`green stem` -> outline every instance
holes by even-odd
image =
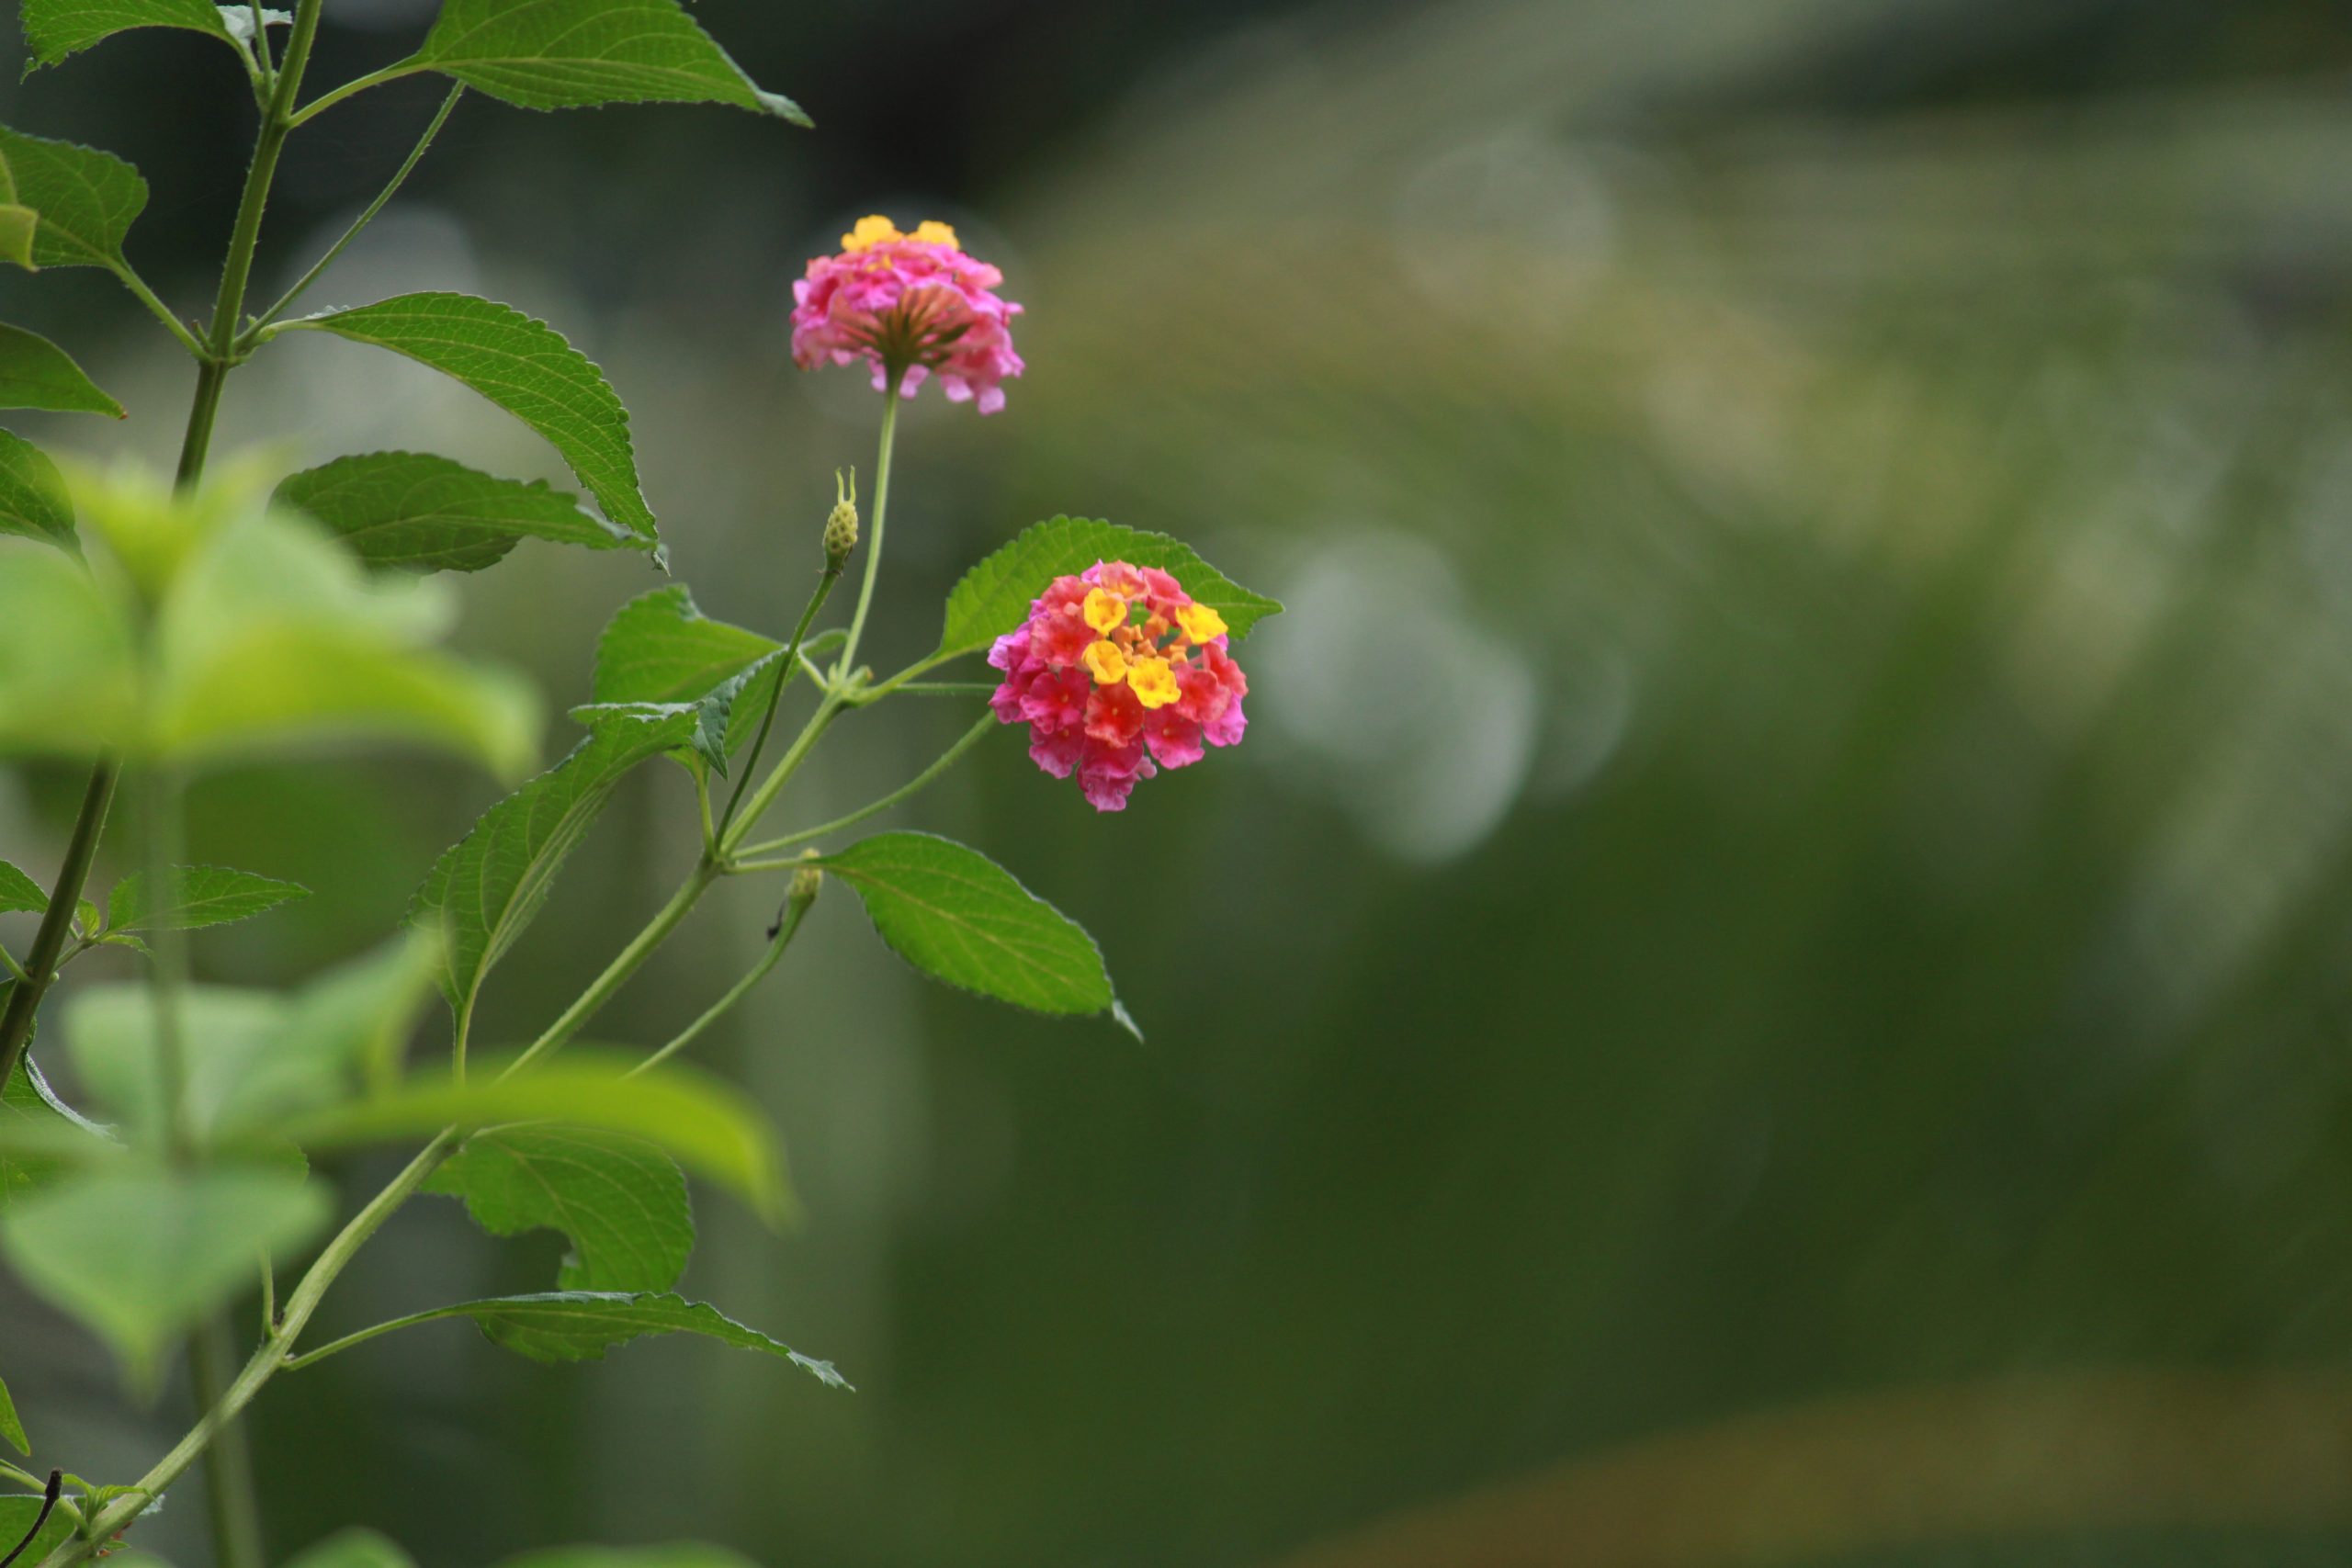
[[[723,836],[729,826],[762,755],[785,689],[794,682],[801,646],[813,621],[830,595],[842,572],[841,565],[829,559],[776,667],[776,680],[751,751],[740,768],[729,799],[717,822],[718,834]]]
[[[191,354],[200,360],[205,358],[209,352],[206,345],[187,324],[180,321],[139,275],[125,263],[117,263],[111,268],[125,286]]]
[[[718,865],[706,857],[667,903],[579,998],[501,1075],[502,1078],[520,1071],[539,1058],[560,1048],[602,1009],[684,919],[718,874]]]
[[[25,963],[27,977],[11,987],[5,1012],[0,1012],[0,1085],[12,1077],[23,1055],[39,1006],[55,975],[115,792],[119,768],[110,761],[102,760],[93,770],[49,904]]]
[[[859,597],[841,658],[835,666],[837,678],[854,667],[876,586],[879,563],[882,558],[893,457],[895,431],[901,399],[899,395],[903,368],[889,375],[885,390],[885,405],[879,436],[873,523],[865,568],[862,580]]]
[[[260,1568],[265,1562],[252,1458],[242,1420],[223,1423],[205,1457],[207,1500],[212,1530],[216,1568]],[[193,1392],[200,1411],[216,1409],[224,1395],[229,1351],[226,1332],[219,1322],[203,1325],[189,1337],[188,1349]]]
[[[741,1001],[780,962],[813,901],[813,895],[805,897],[795,894],[771,938],[768,946],[753,967],[687,1027],[630,1071],[628,1077],[645,1073],[683,1050]]]
[[[850,813],[828,822],[742,848],[738,854],[746,857],[768,855],[832,834],[893,807],[935,781],[965,753],[999,725],[993,713],[982,716],[944,755],[898,790]],[[783,869],[797,863],[790,861],[768,862],[741,859],[729,863],[732,872],[750,872]]]
[[[213,1440],[223,1425],[238,1416],[269,1379],[286,1364],[286,1355],[335,1280],[383,1224],[418,1190],[455,1145],[458,1134],[453,1128],[443,1132],[338,1233],[303,1277],[286,1304],[281,1337],[264,1343],[246,1362],[210,1411],[138,1482],[136,1494],[118,1498],[97,1513],[85,1535],[60,1544],[38,1568],[75,1568],[106,1546],[183,1474]]]
[[[720,855],[722,861],[732,855],[741,838],[754,827],[806,759],[831,723],[849,703],[847,694],[835,690],[823,698],[787,751],[751,799],[741,815],[720,840]]]
[[[289,128],[299,127],[320,114],[352,96],[380,85],[424,72],[428,67],[413,57],[355,79],[327,92],[289,117]],[[289,44],[288,63],[293,60],[292,48]]]
[[[423,134],[385,186],[319,260],[290,288],[239,334],[235,347],[240,353],[251,347],[269,325],[278,320],[361,233],[397,193],[435,140],[465,90],[463,84],[454,85]]]

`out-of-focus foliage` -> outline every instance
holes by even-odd
[[[461,116],[415,187],[435,209],[374,231],[342,303],[381,298],[421,266],[569,323],[631,400],[650,508],[712,616],[769,627],[804,566],[775,540],[821,514],[830,469],[864,451],[863,388],[786,379],[781,321],[787,276],[861,211],[988,219],[1026,314],[1020,396],[987,426],[910,412],[893,545],[914,568],[876,622],[881,658],[923,652],[956,573],[1028,520],[1071,507],[1179,536],[1291,607],[1252,641],[1253,767],[1183,773],[1109,821],[985,748],[956,837],[1020,845],[1023,880],[1060,907],[1131,910],[1094,927],[1151,1043],[1080,1050],[1073,1031],[889,979],[847,898],[822,907],[792,966],[727,1043],[796,1143],[808,1224],[778,1261],[743,1217],[716,1213],[684,1289],[825,1347],[859,1382],[854,1400],[648,1344],[593,1388],[425,1333],[307,1371],[262,1426],[264,1459],[303,1476],[272,1529],[292,1541],[370,1517],[432,1562],[492,1562],[534,1540],[718,1535],[765,1562],[882,1564],[1878,1563],[2340,1562],[2352,1546],[2351,1399],[2335,1368],[2352,1343],[2352,599],[2346,43],[2326,6],[1555,0],[1268,13],[1136,80],[1175,21],[1046,6],[1053,27],[951,6],[782,12],[706,0],[696,15],[760,77],[786,58],[822,132],[786,155],[734,126]],[[338,828],[379,786],[339,767],[240,773],[199,796],[196,851],[323,889],[281,933],[206,948],[225,978],[268,977],[369,942],[489,795],[424,772],[364,844]],[[485,1006],[483,1038],[513,1038],[594,970],[612,905],[648,909],[693,845],[672,835],[681,779],[633,785],[530,935],[548,988]],[[383,442],[389,414],[493,472],[543,471],[463,393],[394,373],[365,409],[324,406],[325,344],[252,369],[226,428],[331,455]],[[643,585],[644,558],[525,546],[544,566],[467,585],[471,647],[533,664],[560,701],[591,695],[574,629]],[[658,1039],[749,962],[775,909],[738,902],[695,924],[598,1027]],[[454,1211],[354,1285],[417,1304],[543,1288],[548,1269],[463,1251]],[[843,808],[910,773],[960,720],[854,733],[810,784]],[[130,40],[21,89],[73,128],[151,67]],[[126,1453],[152,1438],[92,1395],[50,1440]],[[130,405],[183,390],[128,349],[82,361]],[[121,146],[141,163],[216,111],[177,107]],[[141,221],[159,255],[217,217],[195,207]],[[38,797],[7,818],[13,860],[41,839]],[[96,1379],[65,1359],[15,1378],[72,1392]],[[707,303],[774,306],[764,339]],[[156,1546],[193,1540],[192,1508],[155,1520]],[[379,0],[322,46],[357,54]],[[616,178],[690,157],[693,180]]]

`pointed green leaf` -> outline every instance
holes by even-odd
[[[413,62],[520,107],[545,109],[627,102],[710,102],[774,114],[805,126],[810,121],[790,99],[759,89],[674,0],[445,0],[442,13]]]
[[[773,1223],[788,1211],[781,1148],[767,1119],[741,1091],[708,1075],[672,1065],[630,1077],[642,1059],[576,1045],[560,1057],[500,1080],[498,1062],[478,1063],[463,1084],[437,1077],[413,1079],[371,1099],[334,1106],[282,1123],[283,1135],[306,1150],[428,1135],[453,1125],[467,1133],[523,1122],[554,1122],[597,1132],[620,1134],[655,1145],[689,1171],[733,1190]]]
[[[962,988],[1044,1012],[1067,1015],[1111,1011],[1124,1026],[1134,1028],[1118,1005],[1098,948],[1084,930],[1028,891],[1008,873],[977,851],[944,838],[915,832],[892,832],[871,837],[818,863],[854,886],[884,942],[916,968]]]
[[[765,636],[706,616],[695,604],[686,584],[675,583],[642,594],[624,605],[607,625],[598,643],[593,684],[596,703],[694,703],[782,646]]]
[[[802,1355],[765,1335],[729,1319],[707,1304],[690,1302],[674,1294],[560,1292],[469,1302],[418,1314],[398,1321],[401,1327],[458,1317],[472,1320],[492,1341],[548,1364],[602,1359],[608,1348],[651,1334],[695,1333],[734,1347],[787,1359],[836,1389],[851,1387],[831,1363]]]
[[[29,1440],[6,1384],[0,1381],[0,1440],[5,1440],[20,1455],[29,1456],[31,1451]]]
[[[321,330],[412,357],[465,384],[532,427],[555,446],[614,523],[650,543],[658,539],[657,525],[641,495],[627,412],[597,367],[549,326],[505,305],[463,294],[433,292],[401,296],[368,306],[286,322],[288,328]]]
[[[576,497],[540,482],[495,478],[436,455],[381,452],[350,457],[288,477],[274,499],[319,519],[369,566],[423,570],[476,570],[501,560],[523,538],[533,537],[603,549],[619,547],[650,548],[650,542],[580,508]]]
[[[148,186],[130,164],[108,153],[68,142],[29,136],[0,127],[0,200],[33,209],[39,218],[29,250],[29,265],[99,265],[112,270],[123,267],[122,244],[130,225],[147,202]]]
[[[519,679],[459,661],[425,646],[445,627],[453,606],[435,583],[371,580],[357,561],[309,520],[280,513],[254,512],[219,525],[181,569],[161,615],[162,678],[148,744],[167,758],[194,762],[352,736],[435,745],[470,753],[506,777],[521,773],[536,750],[537,698]]]
[[[631,1136],[577,1128],[542,1126],[500,1129],[478,1134],[433,1175],[425,1190],[462,1199],[472,1219],[492,1235],[508,1236],[537,1229],[556,1229],[571,1240],[573,1251],[562,1263],[557,1285],[566,1291],[662,1291],[674,1287],[689,1258],[695,1233],[685,1181],[676,1165],[656,1146]]]
[[[220,8],[209,0],[22,0],[22,27],[29,55],[26,73],[40,65],[51,65],[116,33],[138,28],[163,27],[184,28],[227,41],[232,39]]]
[[[31,1530],[42,1513],[43,1497],[37,1495],[0,1495],[0,1551],[10,1550]],[[53,1510],[17,1561],[21,1563],[37,1562],[73,1536],[72,1519],[62,1508]]]
[[[0,323],[0,407],[100,413],[119,419],[127,416],[119,403],[96,386],[69,355],[47,339],[19,328]]]
[[[469,1012],[489,973],[544,906],[556,875],[628,772],[639,763],[689,740],[695,720],[692,710],[673,710],[650,716],[628,710],[608,710],[571,755],[488,811],[460,841],[442,855],[411,904],[410,919],[442,930],[447,942],[443,992],[461,1016]]]
[[[1196,601],[1218,611],[1235,640],[1242,639],[1257,621],[1282,610],[1278,602],[1238,586],[1182,543],[1167,536],[1126,528],[1105,522],[1058,516],[1034,525],[974,566],[950,592],[939,655],[944,657],[978,650],[1020,626],[1030,613],[1031,604],[1057,576],[1079,573],[1105,559],[1170,571]]]
[[[31,876],[11,863],[0,861],[0,913],[22,912],[45,913],[49,896]]]
[[[0,430],[0,532],[42,540],[78,554],[70,494],[56,467],[37,446],[7,431]]]
[[[372,1531],[356,1529],[343,1531],[305,1550],[288,1564],[288,1568],[413,1568],[413,1560],[398,1545]]]
[[[310,897],[310,890],[300,885],[232,868],[213,866],[175,867],[175,884],[160,901],[151,897],[144,872],[135,872],[113,886],[108,897],[105,925],[110,932],[202,928],[253,918],[282,904]]]
[[[321,1230],[332,1209],[324,1191],[288,1171],[214,1167],[204,1170],[112,1169],[67,1181],[14,1202],[0,1222],[0,1248],[30,1288],[101,1335],[126,1362],[137,1382],[150,1384],[164,1349],[203,1317],[233,1297],[253,1279],[258,1256],[282,1257]]]

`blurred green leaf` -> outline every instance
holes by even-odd
[[[131,641],[114,602],[102,592],[81,564],[47,545],[0,536],[0,749],[59,755],[88,755],[121,745],[131,729],[136,703]]]
[[[45,912],[49,896],[28,874],[11,863],[0,861],[0,913],[19,912]]]
[[[402,452],[381,452],[347,457],[286,478],[274,499],[319,519],[369,566],[423,570],[477,570],[501,560],[522,538],[534,537],[600,549],[650,547],[648,541],[581,509],[575,497],[539,481],[522,482],[484,474],[443,457]]]
[[[0,1382],[0,1440],[6,1440],[18,1454],[28,1456],[31,1451],[29,1440],[5,1382]]]
[[[1050,1014],[1110,1012],[1130,1031],[1135,1026],[1119,1007],[1097,946],[1087,932],[979,852],[943,837],[913,832],[892,832],[871,837],[817,863],[848,882],[861,897],[877,931],[891,948],[918,969],[967,990]]]
[[[626,1548],[573,1547],[537,1551],[507,1561],[503,1568],[755,1568],[748,1560],[729,1550],[695,1543]]]
[[[944,657],[979,649],[1020,626],[1030,614],[1031,604],[1057,576],[1081,572],[1105,559],[1170,571],[1195,600],[1222,615],[1235,641],[1241,640],[1259,619],[1281,612],[1280,603],[1236,585],[1177,539],[1097,521],[1058,516],[1030,527],[969,570],[949,594],[939,655]]]
[[[111,1170],[78,1178],[14,1202],[0,1222],[0,1247],[29,1287],[106,1338],[141,1385],[151,1385],[164,1349],[202,1317],[233,1297],[252,1280],[259,1256],[282,1257],[317,1233],[331,1215],[327,1195],[297,1174],[275,1170],[220,1167],[196,1171]]]
[[[121,246],[130,227],[147,202],[147,185],[130,164],[108,153],[64,141],[30,136],[0,127],[0,198],[35,209],[39,219],[30,247],[31,265],[96,265],[117,271],[125,267]]]
[[[557,1284],[565,1291],[664,1291],[675,1285],[691,1254],[695,1234],[686,1185],[678,1167],[656,1146],[635,1137],[584,1129],[542,1126],[494,1130],[478,1134],[432,1176],[424,1190],[462,1199],[469,1214],[489,1235],[509,1236],[545,1227],[568,1236],[574,1250],[562,1263]]]
[[[110,932],[202,928],[253,918],[282,904],[310,897],[310,890],[300,885],[227,867],[199,865],[174,867],[175,883],[157,908],[150,894],[145,873],[136,871],[115,885],[108,896],[105,924]]]
[[[447,943],[443,992],[461,1018],[469,1015],[486,976],[544,906],[556,875],[629,769],[689,740],[696,720],[692,709],[669,709],[649,714],[630,709],[601,710],[589,737],[560,762],[491,808],[458,843],[442,854],[411,904],[410,920],[443,931]]]
[[[120,404],[95,385],[66,352],[40,335],[12,325],[0,324],[0,407],[62,412],[96,412],[119,419],[127,416]]]
[[[120,1150],[106,1131],[74,1111],[56,1096],[30,1055],[21,1059],[0,1094],[0,1213],[5,1213],[19,1198],[47,1185],[62,1173]],[[11,983],[0,984],[0,1004],[5,1002]]]
[[[659,538],[657,525],[642,497],[626,410],[597,367],[547,324],[506,305],[458,293],[426,292],[401,296],[371,305],[285,322],[285,327],[324,331],[404,355],[464,383],[530,426],[553,445],[597,500],[608,519],[651,545]]]
[[[0,532],[35,538],[78,553],[70,494],[55,465],[37,446],[10,432],[0,430]]]
[[[349,1529],[311,1546],[294,1558],[287,1568],[413,1568],[413,1560],[398,1545],[373,1531]]]
[[[694,1333],[733,1346],[787,1359],[836,1389],[851,1387],[831,1363],[804,1356],[763,1334],[731,1320],[710,1306],[668,1293],[561,1292],[475,1301],[435,1309],[401,1318],[384,1327],[402,1327],[458,1317],[472,1320],[492,1341],[535,1360],[548,1364],[601,1359],[608,1348],[650,1334]]]
[[[14,1548],[18,1540],[25,1539],[41,1514],[44,1500],[40,1495],[0,1495],[0,1552]],[[72,1537],[73,1526],[70,1516],[61,1509],[53,1510],[17,1560],[18,1563],[37,1563],[41,1558]]]
[[[546,109],[623,102],[712,102],[773,114],[806,127],[808,118],[789,98],[759,89],[674,0],[445,0],[439,17],[414,61],[521,107]]]
[[[442,1077],[412,1079],[376,1097],[286,1121],[280,1129],[288,1139],[307,1149],[432,1135],[451,1125],[468,1133],[520,1122],[547,1122],[634,1136],[659,1146],[686,1169],[734,1190],[771,1223],[782,1220],[788,1208],[781,1147],[766,1117],[741,1090],[706,1075],[672,1065],[633,1077],[628,1072],[640,1059],[574,1046],[563,1056],[500,1080],[496,1063],[478,1064],[464,1084]]]
[[[419,741],[474,754],[504,777],[520,773],[536,749],[537,699],[517,679],[461,662],[421,646],[446,626],[449,603],[420,582],[370,581],[357,561],[306,520],[254,512],[220,525],[183,567],[161,614],[162,679],[150,743],[161,754],[184,761],[201,761],[348,735]]]
[[[11,202],[0,201],[0,260],[29,270],[37,270],[32,249],[39,224],[39,214],[31,208]]]
[[[227,41],[232,39],[220,8],[209,0],[22,0],[21,17],[23,32],[30,57],[26,73],[38,66],[57,64],[70,55],[120,31],[147,27],[171,27],[198,32]]]
[[[333,1103],[347,1095],[363,1064],[388,1055],[404,1042],[429,994],[438,952],[428,936],[403,939],[339,967],[290,994],[208,986],[186,987],[179,1017],[186,1075],[185,1112],[194,1134],[207,1143],[273,1133],[281,1118]],[[94,1095],[150,1138],[161,1137],[164,1112],[154,1047],[153,991],[143,985],[112,984],[83,987],[67,1001],[60,1024],[83,1080]]]

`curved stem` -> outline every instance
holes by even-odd
[[[669,901],[578,998],[499,1076],[503,1078],[520,1071],[537,1059],[560,1048],[616,994],[688,914],[719,873],[715,863],[706,858]]]
[[[424,72],[429,68],[413,57],[345,83],[325,93],[289,117],[288,128],[298,127],[348,98],[378,85]],[[289,44],[288,60],[289,68],[295,56]]]
[[[933,782],[999,724],[993,713],[983,715],[949,750],[911,780],[890,794],[833,820],[741,849],[740,854],[749,857],[772,854],[834,833],[891,808]],[[763,862],[745,860],[731,863],[732,871],[746,872],[783,869],[797,863],[789,861]]]
[[[873,524],[865,568],[862,580],[858,602],[841,656],[835,667],[837,678],[853,668],[869,611],[883,551],[897,421],[901,399],[899,393],[904,372],[902,367],[889,376],[885,389],[885,403],[878,446]]]
[[[634,1077],[650,1070],[683,1050],[741,1001],[780,962],[814,900],[812,897],[794,897],[771,936],[768,946],[752,968],[688,1026],[624,1076]]]
[[[382,210],[422,160],[448,118],[465,89],[463,84],[454,85],[420,138],[386,186],[326,252],[300,278],[238,335],[236,346],[240,352],[252,346],[269,325],[277,321],[324,272]]]

